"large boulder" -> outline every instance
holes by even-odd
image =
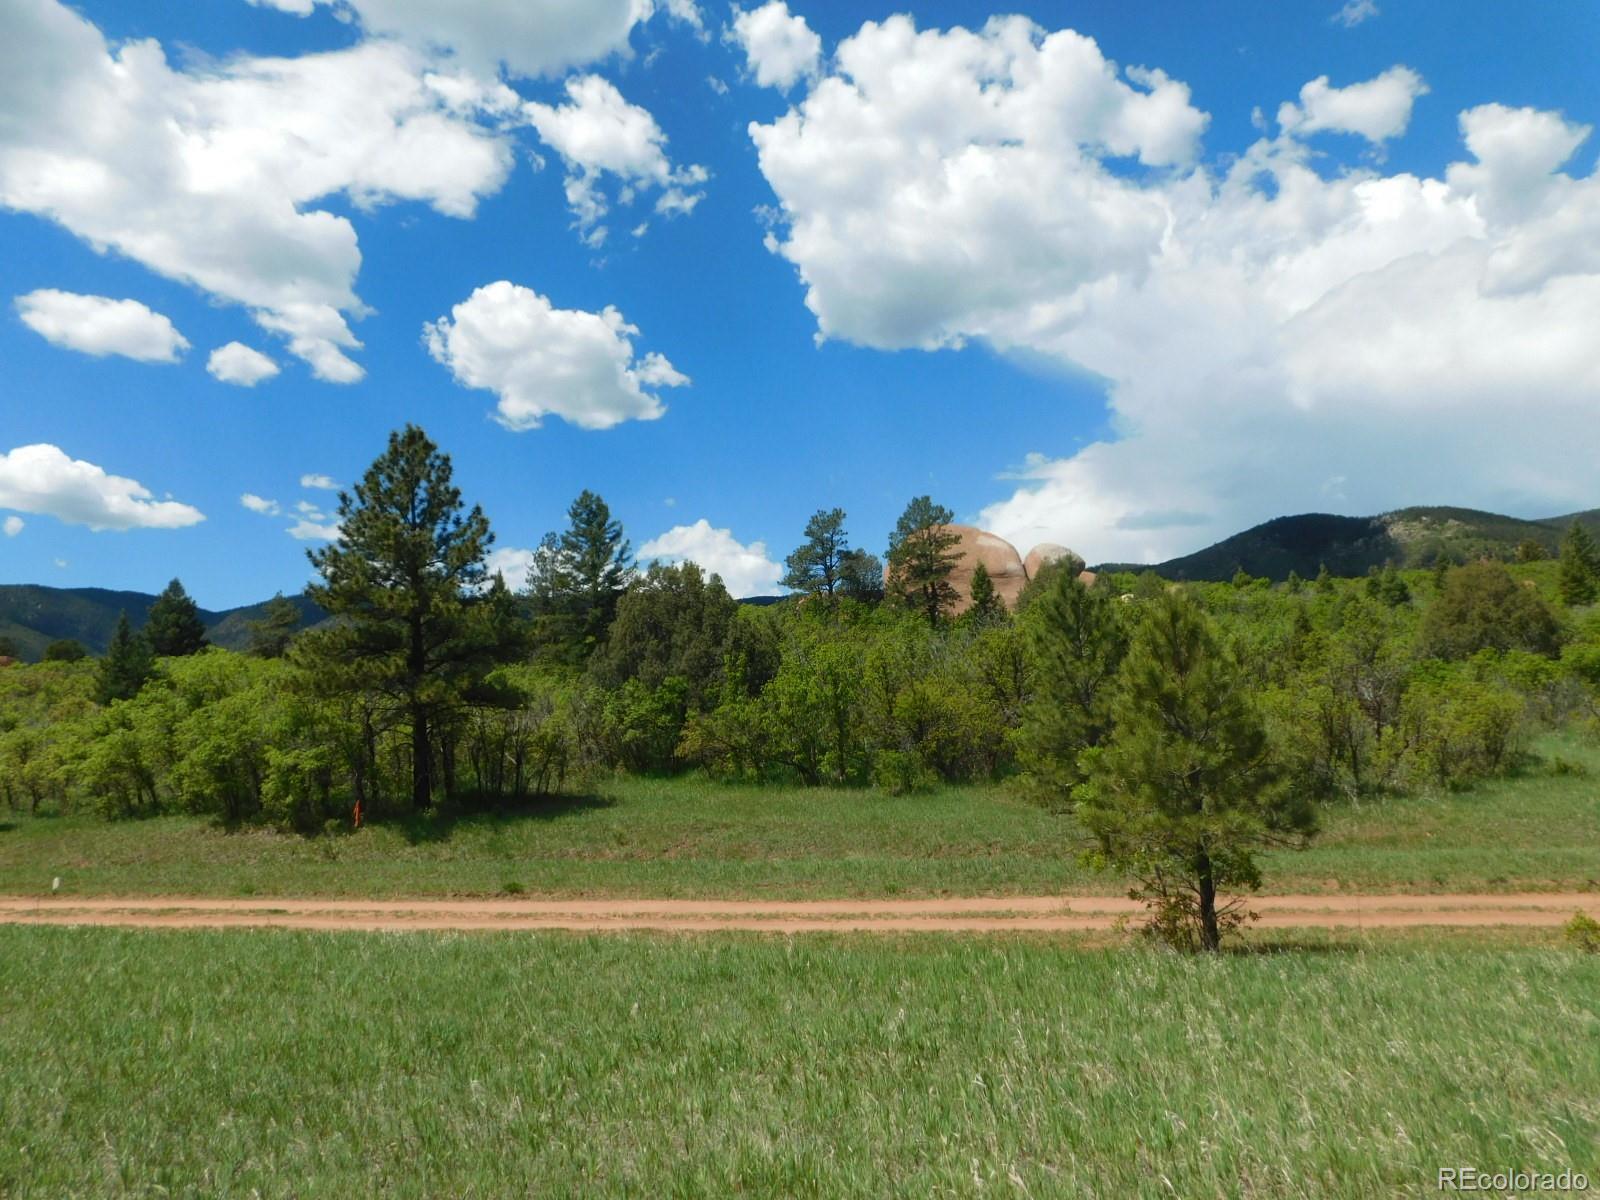
[[[1085,563],[1081,557],[1066,547],[1052,543],[1041,543],[1030,550],[1024,562],[1024,570],[1030,580],[1037,577],[1040,570],[1046,565],[1064,560],[1070,561],[1074,574],[1080,574],[1084,571]]]
[[[971,579],[977,564],[982,563],[989,575],[996,593],[1009,608],[1015,608],[1018,599],[1028,580],[1020,554],[1012,544],[997,535],[971,526],[952,525],[945,527],[949,533],[958,534],[961,540],[955,549],[961,555],[951,575],[951,582],[959,596],[953,610],[958,615],[971,606]]]

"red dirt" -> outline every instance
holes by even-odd
[[[0,923],[178,928],[273,927],[324,930],[527,930],[712,932],[730,930],[781,933],[818,932],[1054,932],[1108,930],[1143,910],[1127,898],[1065,896],[809,901],[639,899],[460,899],[368,900],[301,898],[142,897],[138,898],[0,897]],[[1497,894],[1258,896],[1248,904],[1263,928],[1391,928],[1437,926],[1557,926],[1578,910],[1600,919],[1600,893],[1525,893]]]

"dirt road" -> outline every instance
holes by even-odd
[[[0,923],[185,928],[274,927],[319,930],[386,931],[423,930],[723,931],[800,932],[1067,932],[1108,930],[1142,910],[1126,898],[1058,896],[897,900],[833,900],[809,901],[621,899],[425,899],[388,901],[303,898],[148,898],[0,897]],[[1259,896],[1250,905],[1264,928],[1375,929],[1432,926],[1556,926],[1580,910],[1600,919],[1600,893],[1531,893],[1521,894]]]

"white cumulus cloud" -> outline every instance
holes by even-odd
[[[641,560],[655,560],[672,563],[694,562],[707,572],[720,575],[730,594],[737,598],[776,593],[782,573],[780,565],[769,558],[766,544],[760,540],[743,545],[734,538],[730,529],[712,527],[707,519],[702,518],[690,525],[679,525],[646,542],[639,550]]]
[[[240,495],[240,502],[242,506],[253,512],[264,515],[278,515],[281,510],[277,501],[246,492]]]
[[[507,136],[455,112],[424,81],[425,59],[394,41],[365,42],[344,50],[286,58],[236,57],[176,70],[153,39],[110,46],[98,28],[56,0],[9,0],[6,37],[0,40],[0,205],[51,219],[101,251],[114,251],[224,301],[244,306],[323,379],[350,383],[363,373],[348,353],[360,346],[346,320],[366,312],[353,288],[361,257],[350,219],[316,206],[323,198],[340,194],[362,209],[401,199],[422,202],[449,216],[470,217],[479,198],[499,189],[513,165]]]
[[[25,526],[25,522],[18,516],[12,515],[6,517],[0,526],[6,537],[14,537],[20,534]]]
[[[497,573],[502,575],[508,588],[515,592],[524,589],[537,554],[533,549],[513,547],[496,547],[486,556],[486,568],[488,576],[492,578]]]
[[[15,302],[20,318],[25,324],[53,344],[95,356],[118,355],[144,362],[174,363],[190,345],[167,317],[134,300],[71,293],[54,289],[40,289],[18,297]]]
[[[415,49],[444,54],[463,70],[493,78],[502,66],[513,75],[540,76],[628,50],[628,34],[658,8],[651,0],[250,0],[254,3],[307,16],[318,2],[354,14],[362,27],[371,34],[396,38]],[[699,12],[692,0],[666,0],[662,6],[674,17],[699,27]]]
[[[465,386],[490,390],[498,394],[497,419],[508,428],[519,431],[538,427],[546,415],[555,415],[585,429],[604,429],[630,419],[653,420],[666,411],[653,389],[682,386],[690,381],[656,351],[636,358],[633,340],[640,333],[612,306],[598,313],[555,308],[545,296],[503,280],[480,287],[443,317],[425,327],[424,339],[429,352]]]
[[[204,521],[204,515],[191,506],[170,500],[155,500],[150,490],[135,480],[108,473],[96,464],[71,458],[58,447],[48,444],[23,445],[0,455],[0,508],[54,517],[67,523],[84,525],[95,531],[141,528],[178,528]]]
[[[1195,157],[1207,117],[1190,106],[1188,88],[1153,69],[1118,71],[1088,38],[1000,18],[978,30],[918,31],[907,17],[867,24],[836,48],[831,68],[787,114],[751,128],[762,170],[779,200],[769,247],[796,267],[821,336],[883,349],[956,347],[969,338],[1104,379],[1111,437],[1080,449],[1052,446],[1044,430],[1014,493],[982,510],[980,523],[1022,546],[1059,541],[1095,560],[1151,561],[1186,551],[1282,512],[1374,512],[1407,504],[1448,502],[1545,515],[1594,506],[1594,397],[1600,393],[1600,183],[1590,158],[1568,171],[1589,130],[1554,114],[1490,104],[1462,113],[1463,158],[1436,177],[1332,166],[1293,135],[1261,140],[1212,170]],[[1362,86],[1302,91],[1293,133],[1339,126],[1382,140],[1402,129],[1423,81],[1399,67]],[[1151,171],[1112,170],[1114,157],[1138,157]]]
[[[280,370],[274,359],[238,341],[234,341],[217,348],[209,357],[206,370],[219,381],[246,387],[252,387],[259,382],[279,374]]]
[[[601,223],[617,198],[604,191],[603,178],[609,174],[619,183],[619,195],[630,200],[639,189],[657,189],[656,211],[670,215],[690,212],[704,195],[700,188],[709,176],[704,166],[674,167],[666,152],[666,137],[649,111],[627,102],[614,85],[598,75],[580,75],[566,81],[567,103],[553,106],[532,101],[524,105],[524,115],[543,141],[560,154],[568,170],[565,187],[568,203],[587,242],[597,246],[608,233]]]
[[[758,85],[788,90],[803,78],[814,76],[819,69],[822,52],[821,39],[809,26],[802,16],[791,14],[784,0],[772,0],[758,8],[743,12],[735,6],[731,32],[732,39],[744,50],[748,68]]]
[[[308,473],[301,476],[299,481],[301,488],[320,490],[338,491],[340,485],[329,475],[321,473]]]
[[[1429,91],[1422,77],[1408,67],[1397,65],[1369,80],[1342,87],[1332,87],[1327,76],[1320,76],[1301,87],[1299,103],[1286,102],[1279,108],[1278,123],[1285,132],[1299,136],[1325,131],[1355,133],[1374,143],[1380,143],[1403,134],[1407,127],[1415,100]]]

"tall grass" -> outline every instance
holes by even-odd
[[[1431,1193],[1438,1166],[1572,1166],[1600,1178],[1600,958],[1555,950],[1387,947],[1185,960],[1154,952],[1014,939],[792,939],[150,932],[0,929],[0,1195],[527,1196],[827,1196],[1344,1197]]]

